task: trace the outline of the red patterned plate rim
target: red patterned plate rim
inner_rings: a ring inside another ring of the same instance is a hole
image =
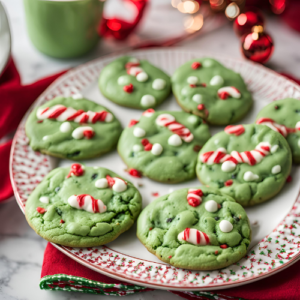
[[[160,289],[185,290],[189,291],[212,290],[229,288],[253,282],[265,278],[282,270],[296,262],[300,257],[300,252],[298,248],[300,244],[300,231],[297,227],[300,222],[300,196],[299,193],[291,210],[272,232],[251,249],[245,258],[239,262],[222,270],[201,272],[179,269],[163,263],[159,263],[138,258],[113,250],[106,246],[92,248],[94,253],[100,253],[104,256],[114,257],[123,256],[123,261],[129,259],[127,269],[132,267],[131,260],[140,261],[130,273],[141,273],[140,277],[122,272],[122,264],[114,270],[100,264],[92,263],[86,259],[86,256],[94,257],[92,252],[81,256],[73,253],[76,249],[53,244],[55,247],[79,263],[95,271],[117,279],[144,286]],[[22,186],[28,186],[27,191],[32,191],[42,177],[38,179],[38,175],[33,175],[23,170],[16,170],[17,153],[21,148],[21,154],[25,150],[34,156],[33,162],[38,156],[44,163],[40,163],[40,168],[45,168],[40,176],[44,175],[51,170],[49,157],[32,151],[26,143],[24,128],[25,121],[32,108],[40,103],[50,99],[55,95],[54,90],[59,89],[64,82],[69,82],[70,78],[82,75],[88,69],[97,75],[104,63],[120,55],[110,55],[95,60],[68,71],[49,86],[33,104],[20,123],[13,140],[10,157],[10,177],[17,202],[23,213],[27,197]],[[177,48],[169,49],[156,49],[136,51],[132,52],[135,56],[144,55],[183,55],[194,57],[209,56],[235,64],[240,64],[242,68],[248,68],[259,73],[263,73],[263,77],[271,76],[273,80],[277,80],[276,89],[272,91],[260,91],[261,95],[269,98],[273,94],[277,94],[273,100],[289,96],[291,97],[300,98],[300,86],[273,71],[252,62],[228,58],[210,53],[201,53],[194,51]],[[295,247],[284,258],[286,251],[277,248],[272,240],[276,237]],[[158,279],[141,278],[144,274],[151,273],[152,267],[156,265]],[[248,274],[236,279],[228,278],[226,272],[230,270],[230,275],[237,273],[246,268],[247,272],[242,272]],[[22,173],[37,180],[23,184],[17,177]],[[158,272],[165,269],[166,275],[169,271],[173,271],[173,278],[168,281],[165,276]],[[268,256],[262,251],[257,255],[255,251],[267,248]],[[218,272],[218,276],[209,274],[201,281],[201,275]],[[196,283],[187,278],[188,275],[197,277]],[[246,264],[251,262],[250,267],[240,266],[241,261]],[[179,273],[185,274],[182,282],[178,278]],[[206,284],[202,281],[207,279],[215,278]],[[91,251],[90,248],[84,248],[77,251]],[[113,265],[116,263],[107,257],[107,261]],[[266,268],[258,268],[260,264],[270,266]],[[250,269],[256,264],[256,274]],[[144,265],[152,264],[149,271]],[[83,82],[78,91],[86,86]],[[88,81],[87,85],[95,80],[84,79]],[[23,165],[25,160],[21,155]],[[287,237],[293,237],[290,241]],[[274,259],[268,261],[268,257]],[[278,94],[277,89],[282,93]],[[25,164],[25,168],[30,167]]]

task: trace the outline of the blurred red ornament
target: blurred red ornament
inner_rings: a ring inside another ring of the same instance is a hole
[[[242,36],[246,34],[250,33],[253,26],[259,25],[263,26],[264,24],[264,18],[260,11],[254,8],[252,8],[247,11],[243,13],[242,13],[235,19],[233,27],[234,27],[234,30],[237,35],[238,36]]]
[[[252,32],[242,37],[241,42],[241,50],[245,58],[252,60],[252,61],[264,64],[268,61],[272,54],[274,49],[273,39],[268,34],[264,32],[262,26],[255,26],[252,28]]]

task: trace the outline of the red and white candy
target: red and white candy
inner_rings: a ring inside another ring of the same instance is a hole
[[[95,133],[92,127],[87,126],[83,126],[75,129],[72,133],[72,137],[75,139],[81,139],[85,137],[87,139],[91,139],[94,135]]]
[[[188,204],[194,207],[195,207],[199,206],[202,202],[202,198],[200,197],[204,194],[203,193],[201,189],[189,189],[188,191],[187,198]]]
[[[226,87],[223,87],[218,90],[218,95],[220,99],[225,100],[229,97],[235,98],[239,98],[241,97],[241,93],[240,92],[237,88],[230,86]]]
[[[103,200],[93,198],[91,195],[85,194],[81,194],[83,195],[73,195],[68,198],[68,204],[72,207],[79,209],[84,210],[91,213],[101,213],[106,212],[107,208],[102,201]]]
[[[96,112],[88,111],[86,112],[82,110],[77,110],[71,107],[66,107],[63,105],[59,104],[52,107],[40,108],[38,109],[36,114],[38,119],[42,120],[47,119],[54,119],[61,122],[68,121],[73,121],[77,123],[91,123],[93,124],[97,122],[112,122],[113,118],[112,114],[106,111]]]
[[[200,158],[202,162],[209,165],[222,163],[222,170],[225,172],[229,172],[235,169],[236,165],[240,163],[246,163],[252,166],[262,161],[262,159],[270,153],[271,147],[270,143],[266,142],[260,142],[254,150],[241,152],[232,151],[230,155],[226,153],[226,149],[220,148],[215,151],[211,151],[201,154]]]
[[[201,246],[208,245],[210,244],[210,240],[207,234],[203,232],[193,228],[186,228],[186,229],[178,234],[178,240],[181,241],[185,241],[195,245],[199,245]]]
[[[194,139],[193,135],[188,128],[187,128],[183,125],[177,122],[176,123],[175,117],[169,114],[160,114],[156,119],[156,124],[160,126],[165,126],[175,134],[179,136],[184,141],[189,143],[190,142]]]
[[[146,117],[151,117],[155,112],[155,110],[151,108],[149,109],[148,109],[141,114]]]
[[[278,132],[285,137],[289,134],[292,133],[297,132],[295,131],[300,130],[300,122],[297,122],[295,126],[295,128],[289,128],[283,125],[276,123],[273,119],[269,118],[261,118],[256,121],[256,124],[265,125],[277,132]]]
[[[225,127],[224,131],[228,134],[233,134],[237,136],[238,136],[244,133],[245,131],[245,129],[243,125],[229,125]]]
[[[97,180],[95,183],[95,187],[98,188],[105,188],[109,187],[110,188],[114,191],[119,193],[124,191],[127,190],[127,183],[123,180],[119,178],[115,177],[112,178],[111,176],[107,175],[106,178],[102,178]]]

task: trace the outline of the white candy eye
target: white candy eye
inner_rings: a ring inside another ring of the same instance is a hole
[[[174,134],[170,136],[168,140],[168,144],[174,146],[180,146],[182,143],[182,141],[179,135],[175,134]]]
[[[145,130],[139,127],[135,127],[137,128],[134,128],[133,135],[136,137],[141,137],[145,136],[146,133]]]
[[[161,79],[156,79],[153,81],[152,88],[156,90],[161,90],[165,88],[166,82],[165,80]]]
[[[198,78],[195,76],[189,76],[187,79],[187,83],[190,84],[196,84],[198,82]]]
[[[95,187],[98,188],[106,188],[108,187],[108,183],[106,178],[100,178],[102,179],[98,179],[95,183]]]
[[[205,203],[205,208],[208,212],[212,212],[212,213],[217,211],[218,209],[218,204],[217,202],[213,200],[210,200]]]
[[[230,222],[226,220],[222,220],[219,225],[220,230],[225,233],[231,232],[233,228],[233,226]]]

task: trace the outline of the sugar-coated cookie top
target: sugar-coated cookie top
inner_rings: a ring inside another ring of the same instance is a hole
[[[194,188],[177,190],[167,195],[160,197],[147,206],[142,212],[137,223],[137,236],[150,252],[154,253],[159,259],[178,267],[199,270],[209,270],[222,268],[235,262],[245,255],[251,239],[251,232],[248,218],[242,206],[235,202],[230,196],[226,196],[216,189],[201,186]]]
[[[233,123],[242,118],[249,110],[252,104],[252,98],[241,75],[227,68],[217,61],[211,58],[201,58],[199,59],[194,59],[180,66],[175,72],[172,77],[172,86],[173,92],[180,106],[186,111],[200,116],[212,124],[221,125],[225,125]]]

